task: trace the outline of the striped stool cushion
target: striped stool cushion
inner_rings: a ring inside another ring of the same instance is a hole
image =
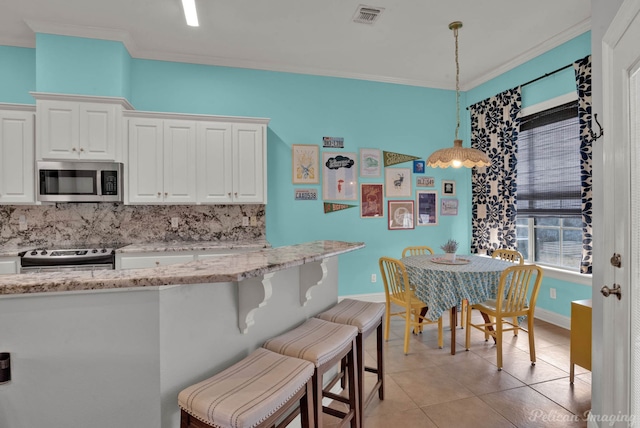
[[[241,361],[208,379],[188,387],[178,394],[179,407],[194,417],[214,427],[228,428],[247,427],[255,427],[287,403],[295,393],[302,389],[313,375],[315,368],[310,362],[286,356],[260,348]]]
[[[350,299],[345,299],[330,309],[317,315],[317,318],[336,323],[350,325],[357,327],[360,333],[363,333],[378,325],[385,311],[385,304],[368,302]]]
[[[318,368],[331,360],[349,347],[358,333],[358,329],[352,326],[337,324],[315,318],[311,318],[300,326],[288,332],[267,341],[262,347],[278,353],[310,361]]]

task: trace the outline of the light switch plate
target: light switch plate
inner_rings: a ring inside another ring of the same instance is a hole
[[[243,216],[242,221],[242,226],[249,226],[249,218],[247,216]]]
[[[177,217],[172,217],[171,220],[171,227],[175,229],[177,229],[179,226],[179,218]]]
[[[253,226],[257,226],[257,217],[255,216],[251,216],[250,219],[250,225]]]

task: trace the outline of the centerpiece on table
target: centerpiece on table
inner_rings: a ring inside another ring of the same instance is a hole
[[[456,258],[456,252],[458,248],[458,242],[452,239],[449,239],[447,242],[440,247],[445,253],[445,259],[451,261],[452,263],[455,262]]]

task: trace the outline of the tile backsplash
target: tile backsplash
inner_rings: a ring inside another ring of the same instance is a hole
[[[65,246],[79,244],[106,244],[110,243],[135,244],[154,242],[189,241],[233,241],[258,239],[266,240],[265,214],[265,205],[212,205],[190,206],[178,205],[156,206],[142,206],[102,203],[64,204],[29,206],[5,205],[0,207],[0,245],[19,246]],[[256,226],[242,226],[242,217],[255,217]],[[20,224],[21,215],[26,222],[26,231]],[[177,228],[172,227],[172,219],[177,219]]]

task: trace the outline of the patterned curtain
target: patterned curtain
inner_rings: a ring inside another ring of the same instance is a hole
[[[472,168],[472,232],[471,253],[490,254],[494,249],[501,248],[516,249],[516,162],[517,147],[516,142],[520,128],[521,90],[517,87],[480,102],[470,107],[471,117],[471,146],[488,154],[492,162],[489,167]]]
[[[573,63],[576,77],[576,84],[579,100],[578,108],[579,112],[581,147],[580,146],[581,160],[581,184],[582,214],[582,259],[580,269],[581,273],[592,274],[592,212],[593,208],[592,197],[592,145],[593,139],[591,135],[592,123],[591,60],[591,55]]]

